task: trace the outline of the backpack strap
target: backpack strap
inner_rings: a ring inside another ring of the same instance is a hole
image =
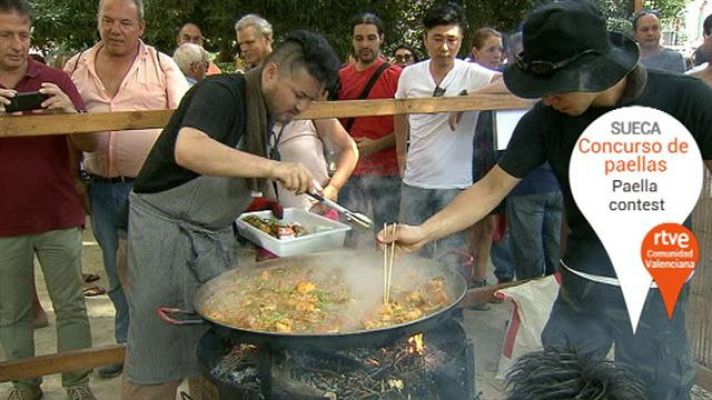
[[[367,98],[369,94],[376,82],[380,76],[390,65],[388,62],[384,62],[380,67],[373,72],[367,83],[361,93],[358,97],[358,100],[363,100]],[[345,130],[350,133],[352,127],[355,121],[355,118],[349,118],[344,125]]]
[[[70,74],[70,76],[73,76],[76,71],[84,53],[86,52],[86,48],[85,50],[82,50],[78,55]]]

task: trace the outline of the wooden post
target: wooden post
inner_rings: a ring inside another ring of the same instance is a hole
[[[496,284],[489,286],[479,288],[471,289],[467,291],[463,300],[458,306],[461,307],[466,308],[474,306],[481,306],[486,304],[495,299],[494,294],[497,290],[503,289],[516,286],[533,281],[540,278],[536,278],[534,279],[529,279]]]

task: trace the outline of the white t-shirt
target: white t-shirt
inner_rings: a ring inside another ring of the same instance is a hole
[[[473,139],[478,112],[465,112],[456,130],[452,131],[448,124],[449,113],[431,114],[409,114],[409,146],[406,159],[406,167],[403,182],[411,186],[428,189],[442,189],[465,188],[472,184]],[[468,63],[457,58],[453,67],[438,86],[445,89],[444,97],[456,96],[464,90],[471,93],[490,83],[497,72],[489,70],[475,63]],[[399,99],[432,97],[436,86],[430,71],[430,59],[407,67],[400,76],[395,97]]]

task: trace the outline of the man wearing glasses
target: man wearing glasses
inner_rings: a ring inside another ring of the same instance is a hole
[[[569,182],[569,161],[577,139],[589,124],[605,113],[623,106],[643,105],[667,112],[687,127],[698,144],[708,169],[712,167],[712,108],[712,90],[694,78],[646,70],[638,65],[639,49],[633,41],[621,35],[607,32],[605,19],[593,5],[585,1],[569,0],[549,4],[532,12],[523,27],[523,53],[504,72],[504,81],[508,89],[517,96],[542,99],[520,120],[504,155],[489,173],[440,212],[420,226],[399,225],[397,239],[402,249],[414,251],[431,241],[464,229],[486,216],[529,172],[546,161],[550,163],[564,195],[567,222],[570,229],[566,251],[561,264],[562,284],[542,336],[544,347],[572,347],[581,356],[603,360],[615,343],[615,359],[632,367],[644,382],[650,400],[687,399],[694,380],[694,371],[689,355],[685,329],[685,313],[689,290],[688,284],[683,288],[672,319],[667,318],[662,299],[658,289],[650,290],[636,333],[633,334],[623,297],[611,261],[599,238],[575,204]]]
[[[416,52],[409,46],[403,44],[397,46],[394,51],[394,55],[393,59],[395,64],[400,66],[404,68],[415,63],[419,61]]]
[[[477,115],[476,111],[463,114],[456,129],[451,129],[448,122],[448,114],[416,114],[395,116],[396,147],[399,165],[403,177],[402,194],[400,206],[400,221],[410,224],[420,224],[441,209],[463,190],[472,184],[472,174],[473,140]],[[425,32],[424,43],[430,59],[406,68],[399,79],[396,98],[419,98],[463,95],[477,90],[493,81],[499,74],[474,63],[469,63],[455,58],[462,44],[465,21],[464,11],[457,4],[449,3],[434,7],[427,12],[424,19]],[[465,233],[460,233],[444,239],[437,245],[441,251],[465,248]],[[424,256],[434,256],[437,249],[432,245],[422,251]]]

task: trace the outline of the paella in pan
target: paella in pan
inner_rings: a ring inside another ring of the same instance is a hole
[[[382,270],[377,255],[361,255],[354,253],[343,253],[341,257],[306,256],[269,262],[234,270],[208,284],[211,290],[204,288],[198,293],[196,308],[203,317],[220,325],[247,331],[287,334],[339,334],[387,328],[416,321],[450,307],[462,297],[464,284],[458,281],[449,271],[428,265],[414,265],[405,259],[395,274],[388,303],[383,302]]]

